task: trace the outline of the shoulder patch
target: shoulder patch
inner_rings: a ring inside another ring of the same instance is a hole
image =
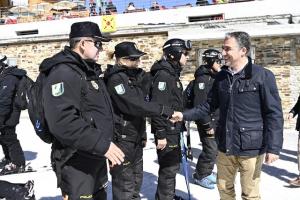
[[[117,94],[122,95],[125,93],[125,88],[123,84],[120,84],[114,87],[117,93]]]
[[[166,88],[166,82],[159,82],[158,84],[158,88],[160,91],[164,91]]]
[[[198,86],[200,90],[206,89],[205,88],[205,83],[199,83]]]
[[[96,81],[92,80],[91,83],[94,88],[94,89],[98,90],[99,88],[99,87]]]
[[[52,90],[52,95],[56,97],[59,96],[61,96],[64,92],[64,83],[62,82],[54,84],[51,86]]]

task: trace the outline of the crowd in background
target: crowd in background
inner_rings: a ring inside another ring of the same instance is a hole
[[[114,0],[103,0],[98,3],[93,0],[88,1],[77,1],[76,3],[72,1],[59,1],[53,4],[43,2],[38,4],[26,6],[16,6],[18,5],[8,6],[0,5],[0,24],[12,24],[24,22],[29,20],[21,20],[21,18],[35,18],[34,22],[35,21],[51,20],[55,20],[67,18],[72,18],[92,16],[105,15],[111,15],[116,14],[137,12],[152,11],[170,9],[174,9],[186,7],[201,6],[209,6],[217,4],[232,3],[242,2],[247,1],[254,1],[252,0],[207,0],[185,1],[180,0],[174,1],[169,1],[163,0],[159,1],[151,0],[144,4],[140,2],[136,1],[132,1],[128,3],[128,1]]]

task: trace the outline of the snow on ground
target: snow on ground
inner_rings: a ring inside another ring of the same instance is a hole
[[[36,136],[26,113],[22,113],[21,121],[17,128],[18,137],[24,150],[26,159],[38,172],[27,173],[14,175],[0,176],[0,180],[7,180],[13,182],[25,182],[30,179],[35,180],[35,192],[37,199],[44,200],[61,200],[60,190],[56,188],[56,178],[54,173],[49,169],[50,163],[49,154],[50,156],[50,145],[44,143]],[[299,200],[300,196],[300,188],[296,188],[290,187],[287,183],[288,180],[294,178],[297,174],[297,159],[296,155],[297,149],[297,132],[293,130],[284,130],[284,146],[279,160],[271,165],[264,165],[263,170],[261,184],[261,189],[262,199],[267,200],[273,199],[278,200],[286,199],[293,200]],[[141,194],[142,199],[146,199],[153,200],[155,195],[158,167],[155,146],[153,143],[153,139],[152,134],[148,134],[149,138],[147,146],[144,150],[144,179]],[[217,188],[212,190],[206,189],[194,184],[190,184],[190,188],[193,200],[207,199],[214,200],[220,199]],[[194,158],[192,163],[190,165],[190,174],[192,173],[195,167],[198,155],[201,151],[201,146],[198,135],[193,127],[191,132],[193,153]],[[180,173],[177,177],[176,193],[186,198],[187,198],[187,191],[184,178]],[[236,185],[237,200],[240,200],[240,193],[239,180],[237,176]],[[111,199],[111,190],[109,189],[108,193],[109,197],[108,199]],[[2,158],[3,155],[0,149],[0,157]]]

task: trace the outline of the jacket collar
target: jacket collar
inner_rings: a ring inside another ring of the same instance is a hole
[[[248,58],[248,62],[244,68],[239,72],[236,74],[241,74],[241,78],[244,79],[251,79],[252,75],[252,60],[249,56]],[[228,66],[223,66],[222,69],[223,69],[229,73],[231,73]]]

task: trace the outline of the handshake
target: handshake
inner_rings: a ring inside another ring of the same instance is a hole
[[[171,118],[168,119],[173,123],[181,121],[183,121],[183,116],[182,112],[174,111],[174,112],[171,117]]]

